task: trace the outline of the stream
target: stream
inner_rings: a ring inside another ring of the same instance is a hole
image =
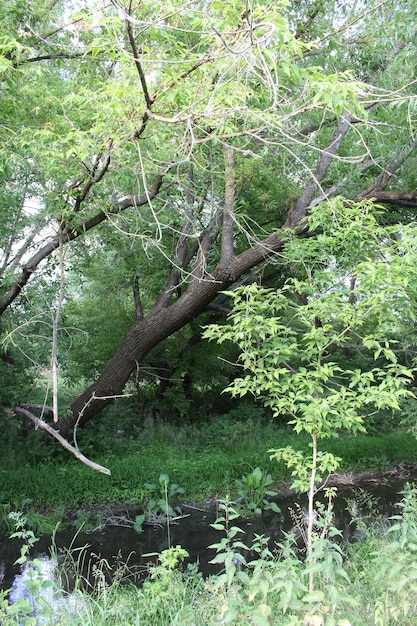
[[[157,554],[170,546],[180,545],[190,554],[185,563],[196,564],[204,576],[217,572],[219,568],[209,562],[215,555],[215,550],[209,548],[210,544],[217,543],[224,535],[210,526],[216,519],[219,507],[215,501],[201,506],[182,506],[183,517],[171,525],[158,525],[145,526],[141,535],[131,527],[108,526],[93,532],[77,531],[73,526],[57,532],[55,542],[59,560],[63,559],[69,550],[82,565],[81,569],[87,580],[99,562],[105,559],[106,563],[103,570],[108,580],[112,580],[119,565],[127,563],[133,579],[138,581],[148,570],[149,565],[157,562]],[[338,485],[337,496],[334,502],[334,524],[341,532],[345,541],[351,541],[359,537],[347,508],[347,501],[351,501],[356,509],[363,510],[364,502],[371,497],[374,503],[372,512],[382,524],[389,524],[389,517],[400,512],[397,504],[401,499],[400,492],[406,483],[417,478],[415,467],[412,472],[400,478],[393,474],[364,478],[354,482],[345,481]],[[234,520],[232,524],[240,527],[245,532],[238,539],[250,546],[256,533],[270,537],[270,548],[283,539],[284,533],[294,528],[294,516],[291,512],[298,511],[303,516],[306,510],[306,501],[300,500],[298,494],[287,493],[275,499],[281,510],[279,514],[269,511],[251,518]],[[0,588],[11,589],[9,597],[11,603],[28,593],[24,583],[27,573],[28,562],[20,567],[14,564],[20,553],[20,542],[3,535],[0,539]],[[39,558],[44,579],[53,579],[56,561],[51,558],[51,537],[42,535],[32,550],[31,557]],[[112,510],[107,513],[121,520],[128,517],[133,520],[139,512],[131,507],[127,509]]]

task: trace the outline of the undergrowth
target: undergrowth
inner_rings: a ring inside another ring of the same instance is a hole
[[[225,501],[221,507],[221,514],[214,526],[219,532],[219,541],[212,545],[213,561],[223,566],[221,573],[203,580],[197,566],[183,568],[181,564],[187,553],[179,546],[172,546],[160,554],[157,564],[152,566],[144,585],[123,584],[125,566],[119,566],[111,582],[106,582],[106,562],[97,565],[86,594],[85,581],[77,570],[77,556],[71,564],[76,576],[70,593],[54,586],[53,593],[46,594],[50,584],[45,581],[35,562],[28,580],[29,595],[10,606],[4,593],[0,597],[0,623],[4,626],[35,626],[41,623],[47,626],[169,626],[220,626],[228,624],[238,626],[365,626],[415,625],[417,618],[417,492],[415,487],[406,486],[400,514],[393,518],[388,529],[361,523],[360,517],[354,520],[364,535],[362,540],[350,545],[320,540],[315,544],[313,561],[309,562],[298,550],[291,533],[271,552],[265,537],[256,535],[251,547],[242,543],[240,530],[236,523],[237,515],[232,502]],[[25,565],[33,535],[20,526],[25,542],[19,562]],[[313,566],[317,583],[313,594],[308,591],[308,574]],[[65,573],[57,564],[56,579],[65,580]],[[64,560],[67,568],[71,555]]]
[[[140,437],[132,441],[126,440],[124,452],[117,455],[110,450],[95,460],[111,469],[110,478],[99,473],[60,453],[59,458],[43,462],[0,465],[0,503],[5,510],[59,510],[93,506],[139,504],[141,485],[158,481],[160,473],[165,473],[184,490],[180,500],[187,502],[202,501],[209,497],[222,497],[235,491],[239,480],[257,468],[271,475],[274,486],[289,479],[289,473],[283,464],[271,463],[265,451],[276,445],[283,447],[289,445],[304,451],[308,449],[308,438],[294,433],[288,428],[252,419],[240,422],[224,416],[198,428],[193,425],[176,426],[163,422],[148,421],[142,428]],[[346,435],[324,442],[324,448],[343,458],[341,471],[357,471],[381,469],[401,463],[413,463],[417,455],[417,441],[404,430],[380,435]]]

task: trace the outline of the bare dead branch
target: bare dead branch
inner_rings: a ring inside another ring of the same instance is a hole
[[[19,407],[22,407],[31,411],[36,410],[34,411],[39,411],[41,414],[41,418],[46,417],[46,419],[48,419],[52,420],[53,418],[53,407],[49,406],[45,404],[29,403],[20,403]]]
[[[110,475],[111,473],[109,469],[94,462],[89,459],[73,446],[63,437],[60,434],[57,430],[36,416],[30,411],[22,407],[17,406],[6,411],[10,414],[20,414],[30,419],[34,423],[36,428],[40,428],[44,430],[53,437],[65,448],[73,454],[76,458],[89,467],[106,475]]]

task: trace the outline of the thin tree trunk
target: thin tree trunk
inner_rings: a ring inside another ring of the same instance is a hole
[[[315,486],[317,467],[317,437],[316,433],[312,433],[312,467],[308,495],[308,509],[307,532],[307,557],[311,560],[313,549],[313,532],[315,511],[314,509]],[[309,591],[311,594],[314,590],[314,572],[310,570],[309,577]],[[309,563],[309,564],[311,568],[311,563]]]

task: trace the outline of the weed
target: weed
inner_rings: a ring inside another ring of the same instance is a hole
[[[270,486],[274,483],[271,475],[257,466],[253,471],[244,475],[236,481],[237,493],[236,501],[240,509],[243,514],[261,514],[263,510],[271,510],[277,513],[281,512],[278,506],[275,502],[271,502],[269,498],[278,496],[278,492]]]
[[[55,605],[53,610],[42,598],[48,586],[35,562],[29,582],[30,597],[9,606],[5,593],[0,594],[0,623],[4,626],[36,626],[42,618],[47,626],[135,626],[139,624],[157,626],[196,626],[229,625],[279,626],[343,626],[368,624],[414,626],[417,618],[417,566],[416,556],[417,534],[417,487],[407,486],[404,491],[400,514],[394,518],[392,528],[383,533],[372,527],[363,540],[347,547],[343,554],[341,547],[322,536],[324,526],[328,525],[325,508],[315,527],[317,533],[312,559],[300,558],[293,534],[288,534],[285,539],[272,550],[266,537],[257,534],[249,547],[242,540],[243,533],[237,525],[238,511],[234,502],[228,499],[219,504],[220,514],[215,524],[221,539],[211,547],[217,551],[213,559],[224,568],[221,573],[204,580],[194,566],[182,572],[181,565],[188,554],[181,546],[174,546],[159,555],[158,563],[149,570],[148,578],[141,588],[123,584],[126,567],[122,566],[108,579],[106,561],[100,561],[93,567],[89,594],[85,593],[86,582],[80,572],[84,570],[83,553],[70,548],[56,570],[63,580],[62,570],[72,577],[71,601]],[[20,562],[25,566],[36,539],[21,514],[13,514],[17,532],[24,544]],[[309,591],[309,571],[314,570],[316,583],[314,592]],[[53,585],[52,589],[57,598],[69,598]],[[374,503],[370,501],[363,505],[374,507]]]
[[[12,532],[14,525],[13,520],[14,519],[10,518],[11,507],[9,503],[0,503],[0,526],[3,526],[8,533]]]
[[[169,527],[170,519],[182,514],[181,506],[173,504],[173,499],[177,496],[184,494],[184,489],[176,484],[171,482],[168,474],[163,473],[159,477],[158,484],[146,483],[140,490],[140,502],[143,509],[143,513],[136,516],[135,520],[134,529],[140,534],[143,530],[143,524],[151,522],[156,520],[160,521],[161,516],[164,517],[168,528],[168,544],[170,544]]]

